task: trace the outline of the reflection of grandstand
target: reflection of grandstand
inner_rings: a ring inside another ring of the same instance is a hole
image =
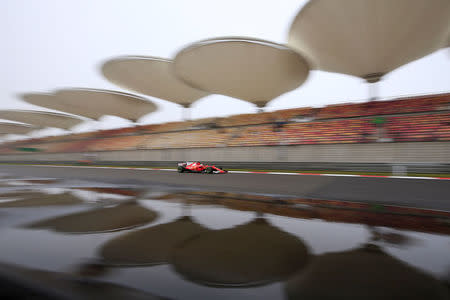
[[[24,147],[32,147],[48,153],[150,149],[217,147],[260,146],[283,145],[385,142],[450,141],[450,93],[388,101],[333,105],[315,109],[311,108],[297,108],[257,114],[247,114],[234,116],[227,118],[213,118],[181,122],[148,125],[55,137],[28,140],[3,144],[0,149],[1,153],[13,153]]]
[[[318,200],[294,198],[282,200],[268,196],[238,194],[232,193],[208,192],[188,192],[186,193],[179,193],[169,194],[156,198],[161,201],[188,203],[192,205],[220,205],[233,210],[249,211],[272,214],[294,218],[307,219],[318,219],[325,220],[329,222],[335,222],[359,224],[364,224],[370,226],[376,226],[391,227],[400,229],[434,233],[449,234],[450,229],[443,220],[450,218],[450,213],[444,211],[428,210],[424,209],[393,206],[386,205],[376,211],[372,205],[363,203],[353,203],[344,201],[326,200]]]

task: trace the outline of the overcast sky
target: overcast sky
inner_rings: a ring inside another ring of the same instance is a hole
[[[185,45],[201,39],[223,36],[248,36],[282,43],[286,42],[289,25],[301,7],[305,4],[306,0],[232,0],[222,1],[200,0],[125,0],[0,0],[0,32],[2,39],[0,50],[1,70],[0,109],[44,109],[22,102],[16,95],[20,93],[33,92],[46,92],[67,87],[79,87],[121,90],[102,77],[99,67],[107,59],[123,55],[141,55],[171,58]],[[339,74],[313,71],[302,86],[270,102],[266,110],[270,110],[306,106],[322,106],[333,103],[366,101],[368,96],[367,85],[361,79]],[[382,98],[406,95],[437,93],[450,91],[450,49],[444,49],[390,72],[379,85],[379,94]],[[255,112],[255,105],[224,96],[214,95],[198,101],[191,110],[191,118],[197,118]],[[142,117],[140,122],[144,124],[180,120],[182,113],[178,105],[148,97],[159,105],[159,112]],[[122,127],[132,123],[116,117],[106,117],[100,122],[91,122],[75,127],[76,131]],[[33,133],[34,136],[63,133],[62,130],[48,129]]]

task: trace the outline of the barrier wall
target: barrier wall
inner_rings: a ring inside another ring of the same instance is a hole
[[[403,165],[408,166],[410,171],[415,166],[428,172],[449,172],[450,158],[450,142],[412,142],[410,143],[386,143],[352,144],[297,145],[281,146],[239,147],[205,148],[146,150],[106,151],[83,153],[28,153],[9,155],[0,155],[0,161],[7,162],[73,162],[89,158],[100,164],[113,163],[150,165],[167,165],[179,161],[198,161],[216,162],[228,167],[287,169],[314,169],[323,168],[345,170],[361,170],[382,171],[391,170],[393,165]]]

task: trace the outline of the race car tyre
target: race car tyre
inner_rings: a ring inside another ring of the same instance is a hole
[[[207,167],[209,168],[205,168],[207,169],[205,170],[207,174],[212,174],[213,173],[213,169],[211,167]]]
[[[178,166],[178,173],[183,173],[185,170],[185,168],[181,166]]]

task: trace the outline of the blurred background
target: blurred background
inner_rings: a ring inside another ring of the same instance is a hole
[[[449,299],[450,287],[450,0],[231,0],[227,1],[67,0],[1,0],[0,5],[0,64],[0,299],[432,299]]]
[[[168,166],[182,160],[200,160],[218,163],[230,168],[288,169],[305,170],[319,169],[382,172],[450,173],[450,74],[448,44],[450,11],[447,1],[401,1],[321,3],[294,0],[281,3],[270,1],[229,1],[212,5],[209,1],[151,3],[146,1],[46,1],[5,1],[1,3],[1,31],[4,42],[0,55],[4,71],[1,76],[0,129],[0,161],[82,162],[109,164]]]

